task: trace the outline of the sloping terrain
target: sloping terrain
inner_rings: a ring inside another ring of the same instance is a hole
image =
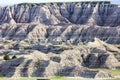
[[[107,42],[112,43],[116,43],[116,44],[120,43],[119,39],[120,35],[120,31],[119,27],[120,23],[119,17],[120,9],[119,5],[116,5],[108,3],[91,3],[84,2],[82,3],[59,3],[39,4],[35,4],[25,3],[12,6],[2,7],[0,7],[0,25],[1,23],[0,29],[1,27],[0,36],[1,38],[17,40],[22,40],[27,39],[32,40],[34,39],[39,40],[43,38],[46,39],[52,38],[53,39],[60,38],[64,39],[62,41],[73,39],[74,44],[78,43],[80,41],[88,41],[86,42],[93,40],[95,36],[96,37],[99,38]],[[34,34],[34,38],[33,36]]]
[[[76,44],[80,42],[86,42],[93,41],[93,40],[95,37],[100,38],[100,39],[110,43],[117,44],[119,44],[120,42],[119,38],[120,34],[119,35],[120,29],[119,27],[104,27],[96,26],[80,25],[60,25],[50,26],[42,24],[30,23],[31,24],[26,23],[28,24],[24,24],[8,25],[10,24],[6,25],[7,24],[0,25],[0,33],[1,39],[5,39],[20,40],[29,40],[29,41],[33,40],[38,41],[45,40],[49,42],[50,41],[54,40],[59,42],[63,42],[64,40],[64,42],[71,41],[72,44]]]
[[[11,6],[0,7],[0,75],[8,77],[36,77],[59,76],[70,76],[72,77],[77,76],[87,78],[109,78],[116,77],[108,73],[106,73],[100,70],[91,70],[91,68],[104,68],[112,70],[113,69],[120,68],[120,48],[118,47],[120,43],[120,5],[111,4],[108,2],[80,2],[78,3],[54,3],[40,4],[36,4],[24,3]],[[5,57],[6,55],[8,59],[6,61]],[[17,57],[12,58],[16,55]],[[10,59],[8,58],[10,55]],[[113,45],[116,44],[117,46]]]
[[[108,44],[96,38],[94,42],[91,42],[84,45],[72,46],[72,44],[70,49],[70,45],[60,45],[56,46],[52,44],[47,44],[49,43],[42,45],[43,44],[32,45],[26,46],[25,50],[16,50],[16,47],[18,46],[14,45],[19,43],[16,43],[10,45],[12,46],[7,48],[3,47],[9,44],[8,43],[6,44],[4,43],[2,50],[10,50],[8,52],[4,51],[1,53],[3,54],[12,55],[16,55],[17,57],[18,58],[7,60],[0,60],[0,74],[7,77],[39,77],[58,76],[70,76],[72,77],[77,76],[87,78],[107,78],[114,77],[109,74],[99,70],[92,70],[88,68],[103,68],[112,69],[120,67],[120,49],[114,46],[115,45]],[[22,47],[19,44],[18,48]],[[96,44],[100,46],[93,45],[95,44],[98,43]],[[66,48],[64,47],[67,46]],[[28,53],[25,52],[27,51]],[[24,56],[21,56],[22,55]]]
[[[86,24],[86,25],[90,24],[102,26],[111,26],[116,27],[114,26],[119,26],[119,14],[120,10],[119,5],[117,5],[105,3],[100,4],[98,1],[98,3],[90,2],[92,3],[88,3],[82,2],[84,3],[61,3],[39,4],[40,5],[33,4],[27,3],[29,4],[20,4],[12,6],[2,7],[0,9],[1,24],[5,23],[9,23],[13,24],[18,23],[26,23],[37,22],[47,24],[54,24],[65,23],[82,24]]]

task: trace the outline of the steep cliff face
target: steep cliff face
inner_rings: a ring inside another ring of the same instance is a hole
[[[111,43],[120,43],[120,37],[119,39],[120,35],[119,33],[120,31],[120,27],[105,27],[95,26],[79,25],[64,25],[64,27],[59,25],[53,26],[49,26],[42,24],[36,24],[30,23],[32,24],[21,24],[9,25],[3,24],[5,25],[0,25],[0,35],[1,37],[6,39],[21,40],[33,40],[37,41],[42,40],[52,41],[53,39],[53,41],[64,42],[62,41],[67,42],[69,40],[71,43],[76,44],[82,41],[84,42],[85,41],[91,41],[96,37],[104,41]]]
[[[94,37],[97,37],[107,42],[114,43],[120,43],[119,39],[120,35],[120,31],[119,27],[120,23],[120,17],[119,15],[120,11],[120,7],[119,5],[109,4],[103,4],[95,3],[97,4],[87,3],[53,3],[49,4],[41,4],[37,5],[33,4],[30,5],[26,4],[20,4],[8,7],[0,7],[0,32],[0,37],[10,39],[21,40],[25,39],[29,39],[33,40],[34,39],[38,40],[43,38],[50,39],[60,40],[62,39],[64,41],[71,40],[72,38],[73,43],[77,43],[80,41],[88,41],[93,40]],[[9,24],[4,24],[7,23]]]
[[[48,4],[36,6],[24,5],[16,5],[9,7],[0,8],[0,16],[1,24],[4,23],[26,23],[37,22],[47,24],[51,24],[66,23],[83,24],[88,24],[86,23],[95,24],[101,26],[118,26],[120,24],[119,15],[120,11],[120,7],[118,5],[108,4],[93,4],[87,3],[89,4],[73,3],[64,3],[60,5],[56,4],[52,4],[48,5]]]
[[[117,46],[105,43],[106,42],[115,44],[120,44],[120,6],[111,4],[108,2],[103,3],[101,2],[83,2],[79,3],[58,3],[36,4],[31,4],[27,3],[4,7],[0,7],[0,54],[5,55],[15,55],[19,57],[7,61],[0,59],[0,75],[8,77],[36,77],[59,76],[76,76],[88,78],[112,78],[111,74],[108,74],[101,71],[92,70],[88,68],[116,68],[120,67],[120,52],[119,45]],[[94,39],[95,38],[94,42],[90,42]],[[83,42],[89,42],[84,44]]]

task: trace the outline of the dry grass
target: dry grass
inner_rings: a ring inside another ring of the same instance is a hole
[[[108,69],[96,68],[91,69],[94,70],[100,70],[112,75],[113,76],[120,76],[120,68],[112,69]]]
[[[53,77],[51,77],[50,80],[120,80],[120,79],[116,78],[118,79],[87,79],[75,78],[69,78],[57,76]],[[41,78],[6,78],[2,77],[1,79],[0,77],[0,80],[32,80],[43,79]]]

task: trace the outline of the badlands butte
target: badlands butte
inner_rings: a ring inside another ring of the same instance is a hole
[[[120,73],[116,72],[117,75],[111,74],[113,73],[103,71],[101,69],[105,69],[111,71],[116,71],[120,70],[120,13],[120,5],[112,4],[108,1],[98,1],[96,2],[82,2],[60,3],[39,3],[41,4],[33,3],[25,3],[17,4],[12,6],[0,7],[0,75],[7,77],[39,77],[60,76],[64,76],[75,77],[73,76],[88,78],[110,78],[119,77]],[[5,55],[10,57],[15,56],[17,57],[13,59],[5,59]]]

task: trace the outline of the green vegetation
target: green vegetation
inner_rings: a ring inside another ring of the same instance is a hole
[[[115,78],[117,79],[104,79],[107,80],[120,80],[119,78]]]
[[[4,77],[4,76],[0,74],[0,78],[3,77]]]
[[[35,61],[35,67],[39,67],[40,63],[40,62],[39,58],[36,63]]]
[[[73,78],[68,78],[57,76],[55,77],[53,77],[49,80],[99,80],[97,79],[85,79]],[[0,80],[36,80],[40,78],[38,78],[0,78]],[[120,79],[116,78],[118,79],[99,79],[102,80],[120,80]]]
[[[11,60],[17,58],[17,56],[16,55],[12,56],[12,58],[8,55],[6,55],[2,58],[5,60]]]
[[[97,68],[92,68],[92,70],[98,70],[103,71],[112,75],[113,76],[120,76],[120,68],[111,69],[107,69]]]
[[[5,78],[0,78],[0,80],[37,80],[37,78],[7,78],[3,77]]]
[[[10,56],[9,55],[5,55],[4,58],[4,60],[10,60]]]
[[[65,80],[64,77],[60,76],[56,76],[52,77],[52,80],[60,80],[64,79]]]
[[[11,58],[14,59],[18,57],[15,55]]]

